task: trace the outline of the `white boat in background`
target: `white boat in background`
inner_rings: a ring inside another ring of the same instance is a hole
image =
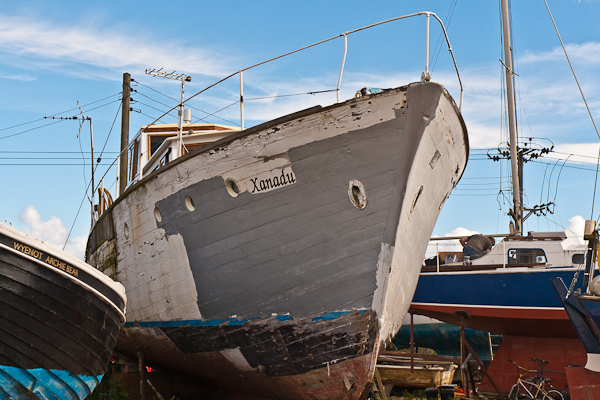
[[[468,158],[467,132],[459,108],[441,84],[430,82],[427,67],[422,81],[373,94],[365,93],[349,100],[326,107],[317,106],[244,130],[227,127],[185,126],[175,133],[172,126],[153,125],[143,129],[130,144],[132,183],[98,219],[89,236],[86,259],[99,269],[114,268],[130,299],[124,331],[118,342],[118,351],[133,358],[140,349],[146,362],[160,368],[185,373],[212,387],[231,389],[261,397],[295,399],[334,398],[357,399],[370,389],[379,351],[399,328],[413,296],[428,241],[441,208],[462,174]],[[171,129],[168,139],[151,141],[162,129]],[[211,142],[188,153],[190,145],[206,141]],[[436,14],[419,12],[428,19]]]

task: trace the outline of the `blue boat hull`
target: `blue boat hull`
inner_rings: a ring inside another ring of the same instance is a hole
[[[575,268],[499,268],[485,271],[461,271],[453,273],[422,273],[411,306],[410,312],[435,318],[448,323],[460,324],[461,320],[455,311],[465,311],[471,316],[463,321],[466,328],[507,335],[549,337],[577,337],[575,332],[549,280],[558,277],[570,283],[575,273]],[[576,287],[581,287],[583,274],[579,275]]]

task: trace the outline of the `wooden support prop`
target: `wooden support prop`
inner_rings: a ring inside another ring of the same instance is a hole
[[[382,383],[380,375],[377,368],[375,368],[375,376],[379,393],[380,393],[383,400],[389,400],[386,393],[385,392],[385,388],[383,384]]]
[[[468,375],[469,375],[472,388],[474,395],[476,392],[476,387],[475,385],[473,372],[470,363],[467,363],[467,367]]]
[[[481,361],[467,341],[463,337],[463,343],[464,345],[471,354],[478,364],[494,388],[496,392],[499,396],[501,400],[505,400],[505,398],[491,377],[488,373],[485,367]]]
[[[461,377],[462,387],[464,391],[465,398],[469,398],[468,380],[465,364],[468,363],[469,356],[465,350],[464,341],[465,343],[465,334],[463,321],[463,317],[461,315],[460,320],[460,339],[461,369]]]
[[[414,374],[414,326],[413,315],[414,314],[410,313],[410,343],[411,363],[411,374]]]
[[[146,380],[146,381],[153,390],[157,396],[158,398],[158,400],[165,400],[164,398],[158,391],[150,381],[151,380]]]
[[[139,377],[140,387],[140,400],[145,400],[145,374],[146,368],[144,362],[144,353],[139,349],[137,350],[138,362]]]
[[[471,317],[467,311],[461,310],[456,310],[455,313],[459,318],[460,322],[460,344],[461,366],[461,375],[462,387],[465,394],[465,398],[470,398],[469,391],[468,386],[469,386],[467,374],[467,370],[463,367],[465,363],[468,358],[468,353],[464,345],[466,343],[465,336],[464,319],[471,319]]]

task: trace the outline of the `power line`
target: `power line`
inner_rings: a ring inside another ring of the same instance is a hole
[[[120,103],[118,108],[114,119],[110,129],[103,147],[98,158],[98,162],[99,164],[101,159],[111,134],[113,128],[117,118],[121,109],[122,103]],[[113,153],[115,152],[111,152],[109,153]]]
[[[71,160],[76,159],[80,160],[82,158],[80,157],[6,157],[0,156],[0,160]],[[91,157],[89,156],[85,156],[86,159],[91,159]]]
[[[14,151],[0,151],[0,153],[16,153],[37,154],[70,154],[74,153],[79,154],[81,153],[78,151],[22,151],[16,150]],[[118,154],[120,152],[112,151],[108,151],[104,153],[114,153]]]
[[[27,122],[19,124],[4,128],[0,128],[0,131],[2,131],[22,126],[35,122],[45,119],[43,118],[40,118]],[[123,92],[119,92],[119,93],[111,95],[102,99],[100,99],[82,106],[83,107],[85,107],[96,103],[107,99],[116,95],[119,95]],[[77,107],[72,109],[57,113],[51,116],[55,116],[59,114],[63,114],[74,110],[78,110],[78,108]]]
[[[20,135],[28,132],[46,127],[60,122],[65,120],[66,119],[61,119],[54,122],[36,127],[12,134],[1,137],[0,136],[0,140]],[[118,101],[120,101],[120,99],[99,106],[85,111],[89,111],[104,107]],[[48,117],[41,118],[41,120],[47,119],[59,114],[53,114],[52,116]],[[98,102],[102,100],[100,100],[95,102],[93,103],[96,103]],[[66,112],[62,112],[64,113],[68,112],[67,110]],[[70,118],[65,118],[68,119],[72,119]],[[38,121],[40,120],[35,120]],[[31,121],[34,122],[36,121]],[[10,128],[5,128],[8,129]]]
[[[53,122],[40,126],[33,128],[20,132],[13,134],[8,135],[1,137],[0,136],[0,140],[6,139],[8,138],[17,136],[34,130],[39,129],[52,125],[62,122],[64,120],[58,120],[54,122]]]
[[[205,111],[192,106],[188,103],[187,106],[188,107],[197,111],[199,111],[209,116],[213,115],[216,118],[231,124],[238,125],[239,127],[239,124],[230,121],[221,117],[209,113]],[[138,81],[133,81],[135,82],[139,85],[143,86],[151,90],[155,91],[155,92],[172,100],[179,102],[179,100],[173,98],[159,91],[141,83]],[[207,117],[197,117],[196,121],[201,120],[199,121],[208,122],[202,119]]]
[[[0,163],[0,166],[88,166],[88,164],[84,163],[76,163],[78,164],[72,163],[61,163],[63,164],[55,163]],[[104,163],[106,164],[100,164],[104,166],[109,165],[112,165],[108,163]]]
[[[138,100],[136,100],[135,103],[138,103],[152,109],[157,111],[159,112],[163,112],[163,111],[157,108],[142,102]],[[176,118],[178,118],[177,117],[173,115],[169,112],[170,113],[164,114],[169,116],[171,117]]]

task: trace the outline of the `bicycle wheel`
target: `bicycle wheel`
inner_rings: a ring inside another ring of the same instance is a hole
[[[519,388],[518,384],[514,384],[516,385],[513,385],[509,393],[508,398],[510,400],[518,400],[518,394]]]
[[[513,385],[509,393],[508,398],[510,400],[533,400],[532,396],[531,396],[522,390],[521,389],[519,384],[514,384],[516,385]]]
[[[551,400],[564,400],[564,396],[563,395],[560,391],[555,389],[552,389],[547,392],[547,394]]]

